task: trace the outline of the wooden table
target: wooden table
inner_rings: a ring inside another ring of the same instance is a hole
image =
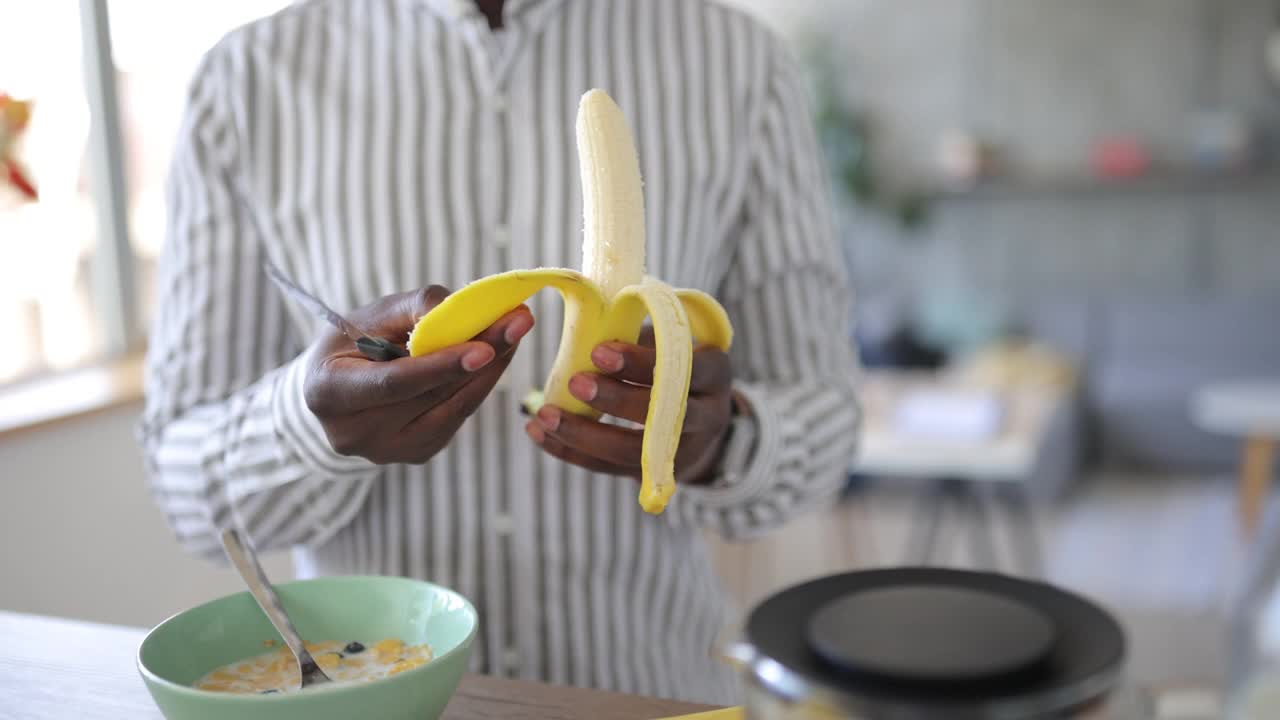
[[[27,615],[0,612],[0,716],[8,720],[37,720],[71,718],[82,720],[158,720],[162,718],[135,668],[136,650],[144,635],[144,630]],[[526,720],[652,720],[712,709],[707,707],[618,694],[483,677],[468,676],[445,713],[446,720],[491,720],[517,717]]]
[[[969,519],[968,528],[975,561],[989,569],[999,569],[994,519],[988,516],[987,504],[1008,517],[1017,539],[1010,548],[1019,555],[1011,570],[1030,577],[1041,574],[1040,544],[1027,484],[1035,473],[1044,471],[1045,449],[1050,433],[1060,429],[1071,388],[1052,386],[991,387],[977,382],[961,373],[899,370],[869,370],[860,378],[863,421],[851,471],[869,477],[921,481],[926,483],[907,543],[905,564],[933,564],[947,560],[938,554],[951,548],[940,541],[943,519],[948,509]],[[999,401],[1002,412],[997,429],[989,434],[971,437],[949,437],[904,431],[897,415],[903,402],[914,393],[927,393],[926,398],[988,394]]]
[[[1208,431],[1243,437],[1243,448],[1239,471],[1238,502],[1242,528],[1251,537],[1256,531],[1271,484],[1277,446],[1280,442],[1280,380],[1260,380],[1215,383],[1199,389],[1193,400],[1192,412],[1195,422]]]
[[[867,370],[861,379],[860,396],[863,412],[863,424],[852,468],[857,472],[888,477],[923,479],[958,476],[983,482],[1014,485],[1024,483],[1034,468],[1046,429],[1059,405],[1064,401],[1064,391],[1056,388],[1025,388],[998,391],[940,373],[921,371]],[[895,414],[901,402],[913,392],[965,395],[986,392],[996,393],[1002,403],[1004,412],[999,429],[989,436],[956,438],[934,437],[903,432],[896,424]]]

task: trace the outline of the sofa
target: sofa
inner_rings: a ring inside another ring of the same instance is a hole
[[[1031,337],[1070,355],[1082,369],[1078,408],[1083,435],[1076,448],[1053,448],[1057,455],[1081,454],[1081,461],[1109,469],[1171,473],[1233,473],[1238,462],[1239,440],[1207,433],[1193,424],[1189,410],[1191,394],[1204,383],[1228,379],[1280,376],[1280,296],[1255,297],[1099,298],[1069,298],[1037,301],[1024,306],[1019,323]],[[1078,442],[1070,433],[1061,435],[1065,442]]]

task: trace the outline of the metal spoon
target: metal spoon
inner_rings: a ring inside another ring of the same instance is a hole
[[[388,361],[408,356],[408,350],[384,338],[369,335],[358,328],[344,317],[330,308],[318,298],[304,290],[285,276],[270,260],[263,259],[264,270],[277,286],[289,297],[299,302],[314,314],[336,327],[354,342],[358,350],[370,360],[379,361]]]
[[[252,549],[233,527],[222,531],[221,540],[226,553],[248,587],[250,592],[296,658],[301,672],[301,687],[305,689],[311,685],[332,682],[314,660],[292,623]]]

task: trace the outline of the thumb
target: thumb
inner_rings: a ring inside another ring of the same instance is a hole
[[[373,305],[368,331],[398,342],[404,341],[419,319],[445,299],[451,292],[441,285],[433,285],[416,290],[384,297]]]

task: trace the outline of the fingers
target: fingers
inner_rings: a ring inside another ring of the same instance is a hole
[[[417,324],[418,320],[446,298],[450,293],[448,289],[438,285],[433,285],[419,290],[389,297],[388,302],[393,306],[388,314],[389,322],[407,334]],[[488,343],[501,355],[514,346],[533,326],[533,317],[527,306],[522,305],[500,318],[474,339]]]
[[[706,394],[717,393],[728,390],[732,385],[732,369],[729,355],[721,350],[711,347],[695,348],[693,356],[690,385],[690,394]]]
[[[422,317],[447,297],[451,292],[441,285],[433,285],[415,291],[388,296],[369,307],[361,310],[352,320],[363,320],[370,326],[365,329],[398,342],[406,342],[408,334]],[[533,317],[527,306],[522,305],[501,318],[474,339],[490,343],[500,355],[512,347],[533,327]]]
[[[535,421],[545,434],[577,452],[635,472],[639,471],[643,437],[642,431],[607,424],[566,412],[554,406],[545,406],[536,414]]]
[[[451,292],[448,288],[438,285],[433,285],[417,290],[387,297],[387,300],[391,306],[384,322],[390,325],[389,330],[407,334],[417,324],[418,320],[446,298]]]
[[[430,390],[460,380],[491,363],[497,354],[490,345],[480,342],[469,342],[423,356],[401,358],[387,362],[375,362],[360,357],[336,356],[327,358],[312,368],[305,383],[305,400],[311,411],[322,417],[354,413],[365,409],[393,404],[409,400]]]
[[[637,477],[639,473],[639,466],[631,467],[599,458],[567,445],[557,437],[546,432],[537,420],[527,423],[526,432],[532,441],[547,453],[564,461],[594,472],[627,477]]]
[[[610,377],[581,372],[570,379],[569,386],[570,393],[577,399],[605,414],[642,424],[646,421],[652,388],[621,382]],[[731,399],[723,393],[692,396],[688,400],[682,431],[686,434],[719,430],[731,412]]]
[[[478,341],[485,342],[492,346],[500,357],[512,352],[519,342],[534,327],[534,317],[527,306],[522,305],[500,318],[474,338]]]
[[[548,453],[565,461],[596,472],[636,478],[642,476],[641,457],[643,442],[642,432],[605,424],[571,414],[550,406],[544,406],[535,419],[526,425],[526,432],[533,441]],[[702,474],[707,463],[715,459],[714,446],[719,436],[715,433],[699,433],[686,436],[676,453],[675,466],[677,477],[683,479]]]
[[[371,361],[350,347],[350,340],[331,330],[317,342],[304,382],[304,401],[319,419],[331,444],[339,453],[362,456],[377,462],[423,462],[441,448],[488,395],[509,363],[520,340],[533,328],[534,320],[528,308],[523,305],[505,314],[472,340],[424,356],[399,358],[385,362]],[[364,331],[402,343],[420,318],[446,298],[450,291],[440,286],[432,286],[411,292],[387,296],[351,314],[352,322]]]
[[[491,392],[511,361],[512,356],[507,354],[459,383],[432,390],[404,405],[409,411],[401,416],[403,421],[402,432],[411,435],[452,435],[479,407]]]
[[[652,387],[624,383],[610,377],[588,373],[579,373],[571,378],[568,385],[571,395],[595,409],[610,415],[638,423],[645,423]]]
[[[474,412],[496,385],[513,358],[514,351],[523,337],[532,329],[534,321],[527,307],[521,306],[497,321],[477,337],[476,342],[488,342],[495,352],[495,360],[465,378],[429,389],[411,400],[402,403],[404,411],[399,415],[404,431],[415,432],[410,426],[419,421],[430,422],[423,417],[428,411],[448,417],[454,416],[458,419],[457,426]],[[442,406],[438,413],[434,410],[438,404]]]
[[[461,426],[477,409],[493,388],[512,359],[512,354],[495,360],[481,369],[456,382],[435,388],[404,402],[370,408],[352,414],[328,418],[324,424],[332,447],[342,454],[357,454],[379,463],[424,463],[449,441]]]
[[[624,343],[611,342],[598,345],[592,352],[592,362],[602,371],[622,381],[642,385],[651,385],[653,381],[653,372],[656,356],[654,349]],[[717,392],[731,385],[732,375],[729,355],[717,349],[707,347],[694,350],[689,390],[691,394]]]
[[[591,353],[592,363],[603,372],[623,381],[644,385],[651,385],[653,381],[653,371],[656,355],[653,349],[621,342],[607,342],[596,346]]]
[[[421,405],[418,412],[439,402],[433,391],[449,387],[490,364],[496,358],[509,358],[521,339],[532,329],[534,321],[528,307],[522,306],[505,315],[488,328],[475,340],[422,356],[401,358],[388,362],[372,362],[358,355],[344,353],[327,357],[310,372],[307,383],[307,405],[319,416],[347,414],[418,399]],[[430,302],[432,288],[421,292],[397,296],[398,312]]]

